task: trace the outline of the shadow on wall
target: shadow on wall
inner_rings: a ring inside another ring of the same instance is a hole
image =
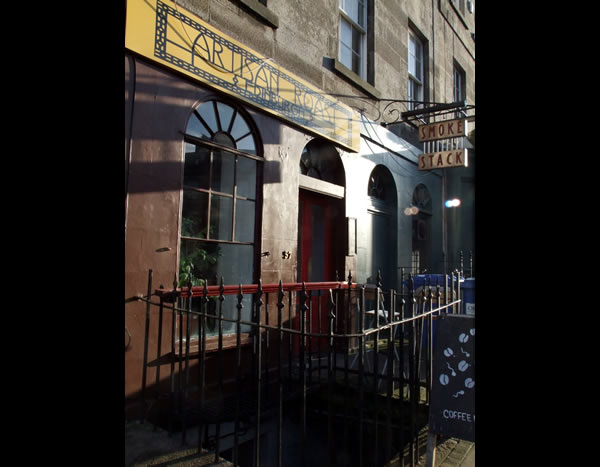
[[[162,162],[132,162],[129,166],[129,178],[128,193],[147,193],[173,191],[178,191],[182,189],[181,178],[181,172],[183,168],[183,163],[166,161]],[[282,163],[279,161],[264,161],[264,175],[263,184],[276,184],[282,182]]]

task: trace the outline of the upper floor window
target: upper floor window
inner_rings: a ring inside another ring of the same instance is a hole
[[[342,64],[362,78],[366,80],[367,68],[367,48],[366,44],[367,38],[367,0],[339,0],[340,21],[339,24],[339,59]]]
[[[409,31],[408,52],[408,100],[412,102],[409,103],[409,110],[414,110],[422,106],[422,104],[413,101],[424,101],[424,49],[423,42],[411,31]]]
[[[466,99],[466,92],[465,73],[460,66],[456,63],[454,63],[453,76],[453,98],[454,102],[462,101]]]
[[[466,75],[463,69],[455,62],[453,72],[453,102],[461,102],[466,100]],[[465,115],[461,112],[456,114],[456,118],[460,118]]]

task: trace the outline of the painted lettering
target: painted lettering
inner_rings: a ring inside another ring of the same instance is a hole
[[[257,72],[256,71],[255,82],[256,86],[257,86],[264,89],[269,89],[269,80],[267,75],[267,71],[263,67],[261,64],[261,66]]]
[[[424,169],[426,167],[425,164],[425,156],[426,155],[422,154],[420,155],[419,156],[419,167],[420,169]]]
[[[444,165],[443,162],[443,155],[441,152],[438,156],[437,162],[437,166],[440,167]]]
[[[255,80],[254,79],[254,75],[252,71],[251,67],[254,62],[255,61],[251,58],[245,57],[243,61],[243,65],[242,67],[240,76],[245,79],[251,81]]]
[[[446,124],[442,123],[438,125],[438,136],[443,136],[445,132],[445,125]]]
[[[456,154],[456,159],[455,163],[458,165],[462,165],[463,163],[461,156],[462,156],[462,151],[457,151]]]
[[[158,28],[153,36],[154,50],[150,56],[138,42],[126,37],[126,46],[172,68],[181,69],[187,74],[197,78],[213,87],[230,91],[246,100],[266,108],[270,111],[308,128],[355,151],[358,139],[354,132],[358,125],[353,122],[353,113],[346,105],[334,99],[329,99],[320,94],[319,90],[298,81],[283,69],[273,65],[268,58],[256,54],[251,50],[233,41],[209,27],[205,27],[202,19],[192,16],[188,17],[184,14],[158,2],[155,12],[157,20],[165,27]],[[132,23],[127,31],[135,31],[149,20],[140,18]],[[230,76],[223,76],[223,72],[228,72]],[[153,2],[146,2],[150,8]],[[186,49],[189,54],[184,59]]]
[[[471,423],[475,422],[475,414],[468,413],[454,410],[443,409],[442,414],[443,418],[447,419],[464,421],[465,422]]]
[[[420,126],[419,130],[420,132],[420,139],[422,140],[426,138],[425,130],[425,126]]]
[[[222,45],[220,43],[213,39],[213,58],[212,63],[219,67],[225,70],[225,66],[221,58],[221,54],[224,50]]]
[[[452,121],[448,123],[448,134],[449,136],[453,134],[454,130],[453,128],[454,124],[454,122]]]
[[[201,33],[196,37],[192,48],[193,54],[192,59],[192,63],[194,63],[194,57],[197,56],[203,58],[209,62],[212,62],[210,54],[210,49],[208,44],[206,38],[205,34]],[[197,53],[200,51],[202,53]]]

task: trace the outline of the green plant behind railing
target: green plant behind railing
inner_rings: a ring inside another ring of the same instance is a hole
[[[220,253],[220,249],[217,245],[213,252],[203,248],[203,242],[198,242],[192,251],[181,249],[179,273],[179,287],[187,287],[191,280],[192,286],[201,286],[205,285],[205,278],[211,276],[210,271],[217,263]],[[205,230],[198,233],[193,227],[194,221],[188,218],[184,218],[182,225],[182,236],[206,238]]]

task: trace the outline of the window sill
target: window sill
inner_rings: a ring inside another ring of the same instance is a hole
[[[334,58],[333,59],[329,59],[332,63],[332,67],[334,72],[342,77],[358,88],[372,97],[379,99],[381,97],[381,93],[373,86],[361,78],[355,73],[340,62]]]
[[[223,350],[235,349],[237,346],[237,334],[229,334],[221,336],[223,341],[222,346]],[[209,353],[218,351],[218,336],[208,336],[206,342],[206,352]],[[190,355],[196,355],[200,353],[198,339],[190,339],[190,350],[189,348]],[[251,337],[249,333],[240,333],[240,345],[245,346],[251,344]],[[179,356],[179,346],[177,342],[175,354]],[[182,350],[185,352],[185,343],[184,341]],[[184,357],[183,353],[182,357]]]
[[[148,367],[153,367],[176,363],[180,361],[185,361],[185,341],[182,346],[182,354],[179,353],[179,343],[176,342],[175,353],[170,352],[161,356],[160,358],[148,363]],[[230,335],[224,335],[222,349],[225,350],[231,350],[237,347],[237,334],[232,334]],[[197,339],[190,340],[189,357],[192,360],[199,358],[200,351],[198,341]],[[218,351],[218,336],[212,336],[207,338],[206,347],[206,353],[210,353]],[[240,333],[240,346],[245,347],[251,344],[251,337],[249,333]]]
[[[256,0],[238,0],[245,8],[258,17],[261,21],[265,23],[269,26],[273,28],[279,28],[279,20],[277,15],[276,15],[266,7],[262,4]]]

